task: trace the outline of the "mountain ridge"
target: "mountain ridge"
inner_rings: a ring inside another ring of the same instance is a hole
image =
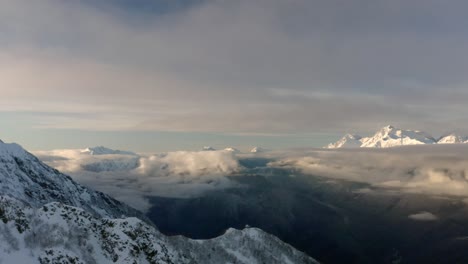
[[[0,262],[11,263],[59,263],[63,264],[108,263],[188,263],[240,263],[245,264],[261,262],[266,263],[293,263],[316,264],[316,261],[275,237],[255,228],[246,228],[242,230],[229,229],[221,236],[208,240],[194,240],[179,236],[168,237],[162,234],[155,228],[135,217],[117,219],[103,218],[96,217],[82,209],[56,202],[49,203],[37,208],[32,208],[13,198],[6,196],[0,196],[0,237],[4,242],[0,244]]]
[[[0,194],[9,196],[24,202],[28,205],[34,207],[40,206],[49,202],[58,201],[65,204],[82,208],[95,215],[102,217],[120,217],[121,215],[136,216],[148,222],[142,213],[118,201],[103,193],[89,189],[74,182],[70,176],[63,174],[57,170],[50,167],[28,152],[19,145],[15,143],[0,143]]]
[[[406,130],[395,127],[391,125],[387,125],[379,130],[370,137],[362,137],[358,135],[347,134],[336,142],[329,144],[323,148],[333,149],[340,148],[386,148],[410,145],[431,144],[445,144],[468,143],[468,137],[462,136],[455,133],[451,133],[436,139],[427,133],[417,130]]]
[[[94,147],[89,147],[81,151],[81,153],[85,154],[94,155],[129,155],[136,156],[137,154],[133,152],[129,151],[125,151],[112,149],[102,146],[98,146]]]

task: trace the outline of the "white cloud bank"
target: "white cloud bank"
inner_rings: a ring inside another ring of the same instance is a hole
[[[72,175],[76,181],[106,193],[138,209],[145,211],[151,206],[146,197],[151,196],[191,197],[208,190],[230,187],[236,185],[225,177],[239,171],[241,167],[233,153],[229,151],[204,151],[196,152],[180,151],[161,154],[136,156],[132,155],[91,155],[81,150],[55,150],[51,151],[38,151],[33,153],[49,165],[65,173]]]
[[[453,146],[415,146],[381,150],[348,150],[330,151],[320,150],[304,153],[297,153],[270,163],[268,166],[295,169],[302,173],[339,179],[369,183],[377,187],[410,192],[462,196],[468,196],[468,146],[455,145]]]
[[[226,177],[244,172],[248,173],[248,169],[241,166],[239,161],[241,157],[251,158],[253,154],[235,154],[230,151],[202,151],[196,152],[180,151],[151,155],[102,155],[94,156],[84,153],[80,150],[58,150],[50,151],[34,152],[46,163],[72,176],[79,182],[109,194],[143,211],[149,207],[148,196],[187,197],[200,195],[205,191],[236,186],[236,183]],[[405,192],[468,197],[468,145],[441,145],[433,146],[427,145],[385,149],[329,150],[317,149],[305,151],[273,151],[255,154],[255,158],[266,158],[273,161],[268,163],[268,167],[292,170],[290,174],[298,173],[359,182],[368,183],[372,186],[354,191],[358,193],[371,193],[377,191]]]

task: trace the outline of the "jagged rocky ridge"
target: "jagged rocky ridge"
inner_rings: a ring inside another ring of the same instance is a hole
[[[0,200],[0,240],[0,263],[88,263],[92,264],[97,263],[317,263],[311,258],[289,246],[273,236],[253,227],[242,230],[228,229],[224,235],[210,240],[191,240],[181,236],[168,237],[163,235],[153,227],[134,217],[121,219],[97,218],[82,209],[58,203],[50,203],[38,208],[32,208],[17,200],[3,196]]]
[[[362,137],[358,135],[354,135],[348,134],[336,142],[328,145],[324,148],[355,148],[359,147],[376,148],[384,148],[408,145],[431,144],[445,144],[468,143],[468,137],[461,136],[454,133],[449,134],[436,139],[424,132],[416,130],[403,130],[389,125],[384,127],[378,131],[371,137]]]
[[[133,216],[146,220],[141,213],[103,194],[84,187],[76,183],[69,177],[46,165],[16,144],[0,144],[0,242],[0,263],[168,263],[317,263],[315,260],[300,252],[275,237],[255,228],[247,228],[243,230],[228,229],[224,235],[210,240],[192,240],[181,236],[171,237],[164,236],[152,225]]]

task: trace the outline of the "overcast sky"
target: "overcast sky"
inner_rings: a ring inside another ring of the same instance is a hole
[[[263,145],[270,147],[322,146],[345,132],[370,133],[387,124],[409,129],[427,130],[435,136],[455,130],[468,134],[468,47],[468,2],[461,0],[238,0],[227,1],[179,0],[73,0],[0,0],[0,138],[21,143],[30,149],[70,148],[101,144],[140,151],[200,148],[204,145]]]

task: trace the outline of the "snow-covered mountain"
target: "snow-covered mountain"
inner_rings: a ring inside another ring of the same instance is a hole
[[[260,147],[255,147],[251,149],[250,152],[253,153],[260,153],[265,151],[266,150]]]
[[[345,136],[336,142],[335,143],[331,143],[325,148],[349,148],[360,147],[362,144],[362,140],[361,136],[357,135],[346,134]]]
[[[408,130],[404,130],[390,126],[386,126],[374,134],[374,136],[364,139],[363,139],[361,147],[365,147],[384,148],[398,146],[406,145],[429,144],[433,144],[437,141],[431,136],[423,132],[419,131]]]
[[[31,207],[13,198],[0,196],[0,248],[0,263],[74,263],[78,264],[99,263],[249,263],[318,263],[311,258],[289,246],[273,236],[254,228],[247,228],[243,230],[230,229],[222,236],[209,240],[192,240],[181,236],[167,237],[148,224],[134,217],[118,219],[98,218],[79,208],[65,205],[57,202],[46,204],[38,208]]]
[[[136,153],[129,151],[116,150],[112,149],[102,146],[98,146],[94,147],[90,147],[83,150],[82,151],[83,154],[98,155],[137,155]]]
[[[328,145],[324,148],[349,148],[356,147],[379,148],[384,148],[407,145],[432,144],[443,144],[464,143],[468,143],[468,138],[453,133],[442,137],[438,140],[437,140],[428,134],[424,132],[416,130],[403,130],[389,125],[384,127],[378,131],[371,137],[363,137],[356,135],[352,135],[348,134],[336,142]]]
[[[226,151],[234,153],[240,153],[240,151],[236,148],[232,147],[228,147],[223,150]]]
[[[253,227],[240,230],[229,229],[223,236],[208,240],[192,240],[181,236],[169,237],[163,235],[152,225],[147,223],[145,218],[142,214],[104,194],[92,190],[75,183],[71,178],[48,166],[16,144],[0,143],[0,242],[0,263],[127,263],[296,263],[317,263],[316,261],[273,236]]]
[[[468,143],[468,137],[459,135],[455,133],[450,133],[450,134],[443,136],[438,140],[438,144],[449,144],[464,143]]]
[[[103,217],[119,217],[123,215],[143,217],[141,213],[110,197],[100,192],[95,191],[82,186],[73,181],[70,177],[59,172],[59,171],[48,166],[18,145],[13,143],[12,144],[0,143],[0,195],[5,195],[19,200],[32,207],[37,207],[50,202],[59,202],[69,205],[79,207],[95,215]]]
[[[204,146],[202,149],[202,151],[215,151],[216,149],[210,146]]]

